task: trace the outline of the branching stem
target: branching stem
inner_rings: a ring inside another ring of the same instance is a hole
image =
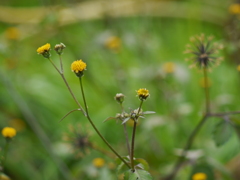
[[[81,77],[79,77],[81,91],[82,93],[84,103],[86,114],[86,116],[92,126],[96,132],[99,136],[104,142],[112,151],[127,167],[131,168],[129,164],[119,155],[116,151],[108,142],[102,135],[97,128],[90,117],[88,111],[88,109],[85,97],[83,86]]]

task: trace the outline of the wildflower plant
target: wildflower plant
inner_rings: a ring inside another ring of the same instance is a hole
[[[83,100],[83,107],[79,102],[75,96],[68,83],[65,77],[64,72],[62,58],[63,50],[67,47],[62,43],[55,45],[54,51],[58,54],[60,63],[60,68],[55,64],[51,58],[50,49],[51,51],[49,42],[37,49],[37,53],[48,59],[53,66],[60,75],[68,89],[72,97],[77,104],[78,108],[71,111],[66,114],[61,120],[62,120],[70,114],[75,111],[81,111],[86,118],[89,122],[97,134],[113,153],[117,156],[118,168],[118,174],[124,174],[124,179],[132,180],[135,179],[142,179],[149,180],[153,178],[148,171],[148,163],[144,160],[140,158],[135,158],[134,154],[135,136],[139,117],[143,119],[145,114],[151,114],[155,112],[149,111],[143,112],[142,107],[143,103],[150,95],[149,91],[145,88],[140,88],[137,92],[137,97],[139,98],[140,102],[139,106],[135,109],[129,112],[125,112],[123,104],[125,97],[122,93],[118,93],[115,97],[115,99],[120,105],[121,109],[121,113],[119,113],[114,117],[108,117],[105,121],[113,119],[120,120],[123,127],[126,140],[127,152],[127,156],[121,156],[117,150],[112,147],[109,142],[105,139],[92,120],[92,119],[88,110],[87,100],[86,100],[83,82],[84,73],[87,67],[87,63],[82,60],[82,59],[74,61],[71,65],[71,69],[75,74],[79,80],[82,98]],[[130,120],[134,122],[131,139],[129,138],[126,126],[126,122]],[[103,159],[95,159],[93,163],[97,167],[101,167],[104,163]],[[96,149],[96,146],[89,143],[88,145]]]
[[[5,174],[4,175],[3,169],[4,171],[4,165],[6,164],[7,158],[7,154],[9,150],[9,146],[13,138],[14,137],[15,137],[17,133],[16,129],[15,129],[11,127],[4,127],[1,132],[3,137],[5,138],[6,142],[4,147],[3,152],[0,152],[3,154],[0,154],[0,179],[4,179],[9,180],[11,179]]]
[[[218,54],[223,47],[221,44],[215,43],[212,42],[213,37],[206,38],[204,34],[190,38],[191,44],[187,45],[187,49],[184,53],[189,53],[193,56],[186,61],[192,61],[190,68],[194,67],[198,69],[203,72],[203,82],[202,82],[204,90],[205,98],[205,112],[197,125],[193,130],[189,136],[185,145],[170,174],[163,179],[166,180],[174,180],[178,172],[186,161],[186,157],[194,142],[196,136],[205,123],[212,117],[220,118],[220,121],[217,123],[213,132],[213,138],[217,146],[220,146],[227,142],[231,136],[234,128],[239,131],[238,123],[235,122],[229,117],[235,114],[240,114],[240,111],[234,111],[218,113],[214,113],[212,112],[209,89],[210,85],[208,74],[210,68],[219,65],[222,59]],[[202,173],[197,173],[192,176],[192,180],[203,180],[207,179],[208,174]]]

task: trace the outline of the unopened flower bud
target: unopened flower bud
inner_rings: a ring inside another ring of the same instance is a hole
[[[62,43],[58,44],[56,44],[54,48],[54,49],[60,56],[63,52],[63,48],[64,49],[67,47]]]
[[[118,103],[122,104],[124,100],[124,96],[125,97],[122,93],[117,93],[115,97],[114,98]]]

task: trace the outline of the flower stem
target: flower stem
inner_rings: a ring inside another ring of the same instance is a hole
[[[129,141],[128,134],[127,130],[126,123],[123,124],[124,131],[126,142],[126,144],[129,156],[130,156],[131,151]]]
[[[60,68],[62,75],[64,72],[62,60],[62,57],[63,56],[59,55],[60,63]]]
[[[54,64],[50,58],[48,58],[50,62],[57,71],[59,73],[68,89],[68,90],[76,103],[77,103],[78,106],[84,115],[86,116],[86,112],[84,110],[81,105],[76,98],[69,85],[64,75],[63,70],[62,61],[60,57],[60,62],[61,70],[59,70],[57,66]]]
[[[136,114],[136,119],[134,119],[134,123],[132,135],[131,150],[130,159],[131,165],[131,169],[133,173],[135,169],[134,168],[134,152],[135,138],[137,123],[140,111],[141,111],[142,103],[143,105],[143,100],[141,100],[140,105],[138,109],[137,116]]]
[[[84,103],[86,114],[86,116],[92,126],[96,132],[99,136],[104,142],[112,151],[128,168],[131,168],[129,164],[119,155],[116,151],[108,142],[102,135],[93,122],[89,115],[86,101],[84,92],[83,87],[82,80],[80,76],[79,78],[81,91],[82,93]]]
[[[6,141],[5,146],[3,152],[3,157],[2,166],[4,167],[5,164],[7,159],[7,155],[9,147],[9,146],[11,139],[7,138],[6,137]]]
[[[207,68],[205,66],[203,70],[204,76],[204,84],[205,94],[206,108],[206,114],[209,114],[210,112],[210,105],[209,90],[209,85],[207,72]]]
[[[126,144],[129,156],[130,156],[130,152],[131,153],[129,141],[128,134],[127,130],[126,123],[123,124],[124,133],[126,141]],[[123,103],[120,103],[122,114],[126,113],[125,112],[124,108],[122,104]]]
[[[184,149],[183,149],[182,153],[179,157],[175,165],[171,174],[164,179],[166,180],[173,180],[177,174],[178,172],[185,160],[185,158],[187,154],[187,152],[191,147],[197,134],[206,121],[209,116],[208,114],[204,115],[203,117],[195,128],[190,135],[188,139]]]

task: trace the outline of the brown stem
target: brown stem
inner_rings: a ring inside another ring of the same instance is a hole
[[[81,91],[82,93],[84,103],[86,112],[86,116],[92,126],[96,132],[99,136],[104,142],[111,150],[127,167],[131,168],[129,164],[119,155],[116,151],[108,142],[102,135],[93,122],[89,115],[86,101],[84,91],[81,77],[79,77]]]
[[[177,174],[179,170],[183,164],[185,160],[185,155],[186,157],[187,152],[191,147],[194,141],[194,139],[199,131],[206,121],[209,116],[209,115],[205,114],[207,115],[204,115],[200,122],[198,124],[192,132],[188,139],[184,149],[183,149],[182,153],[179,157],[174,167],[172,172],[171,172],[169,176],[168,176],[163,180],[173,180]]]
[[[209,114],[210,112],[210,104],[209,89],[209,85],[207,72],[207,68],[205,68],[203,69],[204,77],[204,84],[205,94],[206,108],[206,114]]]
[[[63,73],[63,70],[60,71],[52,61],[49,57],[49,60],[54,67],[57,71],[59,73],[68,89],[68,90],[76,103],[77,103],[78,106],[84,115],[86,116],[86,113],[78,101],[71,89]],[[59,64],[61,64],[61,69],[62,67],[62,63]],[[61,62],[61,60],[59,61]]]
[[[132,135],[131,151],[130,157],[131,167],[132,172],[134,172],[134,152],[135,138],[137,123],[139,117],[139,113],[140,113],[143,102],[143,100],[141,100],[140,105],[138,109],[138,111],[136,115],[136,118],[132,120],[134,120],[134,123]]]

